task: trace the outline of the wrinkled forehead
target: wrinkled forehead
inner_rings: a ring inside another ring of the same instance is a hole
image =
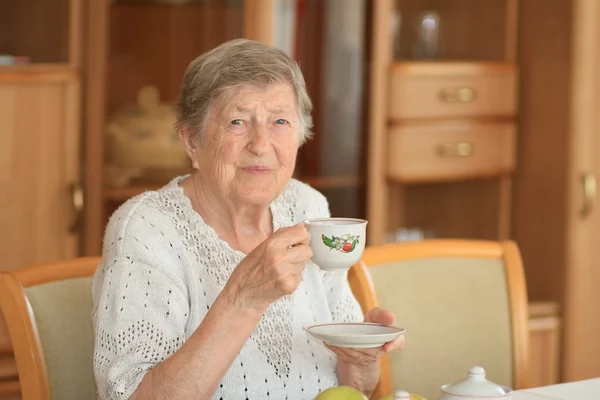
[[[295,92],[290,84],[286,83],[273,83],[265,86],[245,85],[235,86],[224,91],[216,100],[211,113],[217,118],[240,112],[247,112],[266,111],[273,114],[292,114],[297,117],[298,110]]]

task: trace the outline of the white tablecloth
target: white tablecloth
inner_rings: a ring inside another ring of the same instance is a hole
[[[513,400],[596,400],[600,400],[600,378],[554,385],[517,391],[513,392]]]

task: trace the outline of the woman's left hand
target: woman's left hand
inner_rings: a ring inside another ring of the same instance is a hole
[[[401,350],[405,344],[405,340],[404,335],[401,335],[393,341],[385,343],[382,347],[361,349],[338,347],[330,346],[325,343],[326,346],[337,355],[339,361],[358,366],[367,366],[374,363],[387,353],[397,350]],[[374,308],[369,311],[365,318],[365,322],[372,322],[391,326],[394,322],[394,314],[381,308]]]

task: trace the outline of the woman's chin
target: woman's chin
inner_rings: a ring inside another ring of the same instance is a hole
[[[266,187],[262,185],[248,185],[238,190],[238,198],[241,202],[245,204],[260,205],[265,205],[267,206],[277,197],[278,193],[273,184]]]

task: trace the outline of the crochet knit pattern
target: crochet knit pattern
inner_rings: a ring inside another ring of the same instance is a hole
[[[179,182],[186,177],[178,177],[159,190],[146,192],[127,201],[112,215],[105,234],[102,262],[94,277],[92,290],[94,305],[92,316],[95,330],[94,366],[100,399],[127,399],[136,389],[147,371],[174,353],[192,335],[223,288],[232,272],[246,255],[233,249],[194,211]],[[293,295],[286,296],[271,304],[225,375],[212,399],[242,399],[313,399],[321,391],[337,384],[335,355],[308,335],[304,328],[310,325],[335,321],[363,321],[363,314],[348,286],[346,274],[326,274],[312,263],[307,263],[301,283]],[[270,208],[274,230],[296,224],[307,218],[329,217],[328,203],[323,195],[306,184],[292,179]]]

